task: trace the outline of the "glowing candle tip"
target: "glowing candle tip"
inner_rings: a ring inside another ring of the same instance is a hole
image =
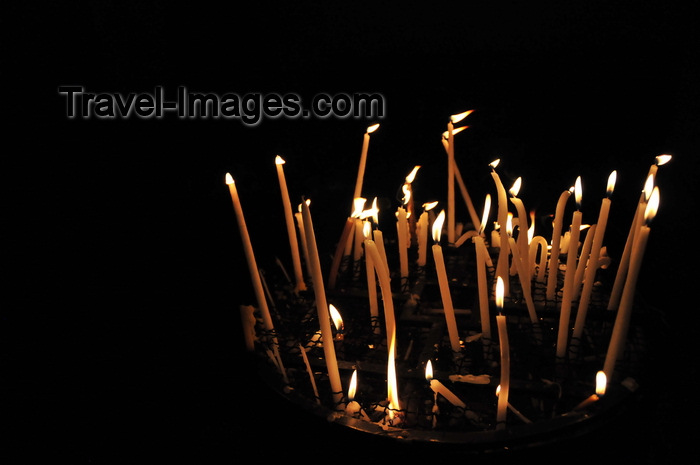
[[[278,165],[281,165],[286,163],[285,161],[281,156],[277,155],[275,159],[275,163]]]
[[[230,173],[226,173],[225,180],[226,184],[231,185],[229,184],[234,184],[234,181]]]
[[[369,134],[374,132],[379,128],[380,124],[378,123],[373,125],[372,125],[367,128],[366,132]]]

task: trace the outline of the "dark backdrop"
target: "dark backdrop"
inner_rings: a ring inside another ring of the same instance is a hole
[[[170,96],[178,85],[209,93],[294,92],[308,99],[320,92],[379,92],[385,97],[387,113],[371,143],[364,189],[393,203],[396,190],[414,165],[423,165],[415,185],[425,201],[444,198],[444,155],[439,139],[449,115],[473,108],[469,130],[458,137],[458,162],[478,206],[491,187],[486,164],[501,157],[505,185],[523,176],[522,199],[544,215],[552,211],[558,195],[581,174],[584,182],[584,222],[594,222],[609,171],[619,170],[609,233],[613,252],[623,240],[649,165],[657,154],[673,153],[673,161],[659,170],[661,206],[654,224],[640,283],[643,299],[658,310],[659,324],[653,336],[658,371],[638,408],[607,430],[567,444],[533,452],[532,457],[624,457],[647,463],[671,463],[690,449],[688,429],[680,421],[698,417],[695,397],[697,320],[693,296],[697,252],[695,240],[698,119],[697,18],[686,5],[664,2],[507,3],[419,6],[309,2],[248,6],[99,1],[82,4],[3,6],[3,184],[2,259],[8,303],[3,306],[3,401],[20,409],[7,425],[20,435],[7,455],[44,453],[76,463],[158,463],[186,458],[189,463],[231,462],[246,449],[267,460],[407,459],[429,454],[417,448],[388,447],[338,431],[280,401],[244,369],[237,305],[251,302],[252,293],[224,175],[229,171],[236,179],[259,260],[277,256],[289,261],[273,157],[282,154],[293,203],[303,196],[311,198],[322,253],[330,253],[348,213],[364,130],[377,119],[275,119],[250,128],[235,120],[178,119],[68,120],[58,85],[81,85],[92,91],[148,92],[160,84]]]

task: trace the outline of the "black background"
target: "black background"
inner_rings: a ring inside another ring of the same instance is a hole
[[[594,222],[609,172],[619,170],[609,229],[611,255],[619,249],[650,164],[658,153],[673,153],[673,161],[659,170],[661,207],[654,222],[641,278],[640,297],[659,312],[653,338],[655,371],[638,406],[606,429],[561,445],[498,456],[500,461],[534,458],[588,463],[594,458],[634,460],[639,463],[674,463],[693,450],[691,433],[697,420],[697,319],[695,301],[698,117],[697,17],[686,2],[552,2],[443,5],[287,3],[259,3],[253,6],[96,1],[80,5],[40,4],[2,7],[3,50],[2,261],[7,302],[2,310],[2,400],[19,415],[2,415],[9,431],[19,435],[3,452],[10,463],[28,463],[35,454],[76,463],[226,463],[242,458],[246,449],[262,461],[373,461],[427,459],[435,451],[352,436],[299,412],[269,393],[244,364],[237,306],[252,301],[249,277],[224,176],[229,171],[236,179],[255,249],[263,262],[273,256],[289,261],[274,163],[275,154],[283,156],[292,199],[311,198],[322,253],[330,254],[349,209],[364,129],[376,119],[268,119],[250,128],[235,120],[180,119],[70,120],[65,117],[65,99],[56,92],[59,85],[81,85],[94,92],[149,92],[160,84],[171,97],[179,84],[197,92],[294,92],[308,99],[320,92],[378,92],[385,96],[387,114],[371,143],[364,190],[392,202],[403,178],[415,164],[423,165],[415,185],[422,202],[443,197],[444,154],[439,138],[451,114],[475,108],[457,142],[458,164],[476,200],[492,189],[486,165],[499,157],[505,185],[523,176],[522,200],[543,215],[551,212],[559,194],[581,174],[584,184],[584,222]]]

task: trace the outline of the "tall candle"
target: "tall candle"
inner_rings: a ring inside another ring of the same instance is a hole
[[[231,175],[227,172],[226,177],[226,182],[228,186],[239,227],[240,234],[250,274],[254,292],[262,317],[265,330],[271,335],[273,352],[274,357],[285,383],[289,382],[279,352],[279,346],[274,327],[256,261],[252,243],[247,228],[240,200],[235,183]]]
[[[580,176],[576,179],[575,188],[575,192],[577,208],[573,215],[571,226],[569,246],[567,253],[567,263],[565,273],[560,314],[556,352],[556,358],[563,358],[566,352],[569,330],[571,309],[575,278],[575,274],[578,255],[578,249],[580,229],[582,214],[580,210],[581,198],[581,180]]]
[[[479,219],[473,204],[472,200],[455,159],[453,161],[453,166],[455,178],[457,182],[469,213],[475,230],[479,230],[481,226],[479,222]],[[449,155],[449,150],[448,133],[447,131],[443,134],[442,141],[445,151],[445,153]],[[454,135],[470,126],[463,126],[453,130],[453,135]]]
[[[445,217],[444,209],[442,210],[435,222],[433,226],[433,238],[435,242],[432,249],[443,307],[446,320],[451,347],[454,352],[460,352],[461,348],[455,314],[450,291],[442,249],[439,243],[442,227]]]
[[[362,188],[368,150],[370,138],[370,134],[377,130],[380,124],[375,124],[368,127],[365,134],[364,133],[361,155],[353,198],[361,197]]]
[[[508,213],[508,203],[506,191],[495,169],[501,160],[496,160],[490,164],[492,169],[491,174],[496,186],[498,203],[498,221],[501,229],[500,240],[500,247],[499,256],[497,264],[496,275],[503,277],[504,292],[504,296],[509,296],[509,249],[508,238],[502,233],[507,223]]]
[[[575,274],[572,299],[575,301],[579,299],[585,270],[587,266],[589,258],[593,240],[597,226],[596,224],[589,226],[581,226],[581,230],[585,230],[587,227],[586,235],[581,250]]]
[[[635,235],[643,223],[644,215],[648,200],[654,187],[654,181],[655,171],[650,170],[650,174],[647,176],[644,188],[639,200],[624,249],[619,263],[617,272],[609,300],[608,307],[609,310],[615,310],[619,304],[629,266],[630,256],[634,246]]]
[[[542,236],[534,236],[531,241],[529,247],[529,253],[531,273],[534,273],[537,268],[536,281],[540,283],[544,283],[546,279],[548,248],[548,241]],[[539,260],[538,257],[538,250],[539,252]]]
[[[514,239],[509,234],[509,243],[513,256],[513,262],[516,264],[523,294],[532,325],[539,325],[538,320],[532,295],[531,282],[527,276],[526,268],[529,268],[529,264],[527,260],[523,259],[520,255],[520,251]]]
[[[518,233],[517,246],[519,247],[520,257],[524,260],[529,259],[529,249],[527,215],[526,210],[521,199],[517,197],[521,186],[522,178],[518,177],[509,191],[511,195],[510,200],[516,208],[518,216]],[[526,265],[522,272],[526,275],[522,278],[529,282],[531,278],[530,267]]]
[[[623,354],[636,290],[636,285],[650,231],[649,224],[656,214],[659,202],[659,192],[658,187],[654,187],[644,213],[644,224],[639,228],[630,259],[630,264],[616,317],[610,342],[606,356],[603,370],[608,380],[612,379],[617,359]]]
[[[389,270],[382,258],[375,241],[371,240],[365,240],[366,252],[373,264],[379,283],[382,294],[382,300],[384,311],[387,340],[387,342],[395,331],[395,319]]]
[[[561,236],[563,227],[563,219],[567,202],[574,188],[562,192],[557,203],[554,220],[551,242],[551,248],[548,268],[548,272],[546,292],[546,299],[552,302],[555,298],[558,278],[560,247]]]
[[[447,219],[448,244],[454,244],[455,240],[455,192],[454,188],[455,176],[455,161],[454,138],[455,131],[454,124],[458,123],[468,116],[474,110],[470,110],[465,112],[451,116],[447,126],[448,138],[448,174],[447,185],[448,191],[447,202],[448,206]]]
[[[283,203],[287,229],[291,252],[293,267],[295,278],[295,289],[299,291],[307,290],[304,280],[299,252],[299,247],[296,234],[296,230],[294,225],[293,214],[285,176],[283,170],[284,160],[277,154],[275,161],[278,177]]]
[[[608,178],[606,197],[602,200],[590,254],[587,265],[573,332],[572,339],[572,347],[580,341],[584,328],[593,288],[600,259],[601,250],[610,210],[611,202],[610,197],[613,192],[616,180],[616,171],[613,171]]]
[[[302,252],[304,257],[304,261],[308,275],[311,276],[311,271],[305,232],[303,224],[303,220],[301,211],[302,209],[301,204],[298,204],[298,213],[295,213],[295,217],[297,225],[299,232],[299,237],[301,244]],[[307,198],[306,202],[311,202]]]
[[[402,281],[402,285],[406,284],[405,282],[408,278],[409,273],[408,262],[408,226],[406,210],[402,207],[397,208],[397,240],[400,264],[400,276]]]
[[[377,334],[381,331],[378,323],[379,319],[377,288],[377,281],[375,273],[374,264],[371,255],[367,253],[368,243],[371,239],[372,233],[370,222],[366,222],[364,227],[365,245],[365,254],[366,276],[368,287],[368,293],[370,312],[371,321],[375,334]]]
[[[335,289],[337,278],[339,271],[341,262],[345,253],[346,248],[348,241],[354,234],[354,218],[348,217],[346,221],[339,241],[336,247],[336,250],[332,260],[328,283],[329,289]]]
[[[336,356],[330,319],[330,313],[326,298],[322,273],[311,215],[309,207],[304,201],[302,204],[302,213],[312,269],[312,277],[314,293],[319,320],[320,327],[322,334],[324,355],[330,382],[333,402],[335,407],[339,406],[343,400],[343,390],[340,378]]]
[[[488,284],[486,270],[486,258],[487,251],[483,237],[480,234],[471,238],[475,245],[477,269],[478,297],[480,312],[480,316],[482,331],[482,336],[485,340],[490,341],[491,337]]]
[[[426,265],[427,257],[427,240],[428,218],[428,213],[424,211],[420,216],[417,223],[418,249],[417,265],[420,267],[424,267]]]
[[[496,430],[505,429],[509,399],[510,371],[510,354],[506,316],[502,315],[501,311],[503,307],[504,287],[504,280],[498,275],[496,289],[496,302],[499,313],[496,317],[499,337],[500,359],[500,383],[501,389],[498,397],[497,410],[497,421]]]

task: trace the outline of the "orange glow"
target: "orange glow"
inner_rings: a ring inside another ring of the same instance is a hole
[[[372,217],[373,220],[375,224],[378,224],[378,214],[379,210],[377,206],[377,198],[375,197],[372,203],[372,207],[370,209],[364,210],[362,212],[359,217],[361,219],[366,219],[370,217]]]
[[[278,154],[275,159],[275,164],[280,165],[284,164],[286,163],[284,159],[282,159]]]
[[[655,162],[656,165],[659,166],[663,165],[667,163],[672,159],[672,155],[668,154],[663,154],[656,157]]]
[[[307,206],[310,206],[311,201],[309,200],[311,199],[306,199],[305,202]],[[302,211],[302,204],[299,204],[298,207],[298,212],[301,213]]]
[[[423,207],[425,211],[428,211],[432,209],[436,206],[437,206],[439,202],[437,201],[432,201],[434,202],[430,202],[423,204]]]
[[[575,199],[578,209],[581,206],[582,194],[581,178],[579,175],[576,179],[574,187]]]
[[[652,174],[647,177],[647,178],[645,183],[643,192],[645,196],[645,200],[648,202],[650,198],[650,196],[654,187],[654,175]]]
[[[652,221],[656,214],[658,209],[659,203],[659,196],[660,196],[658,187],[654,187],[646,207],[644,217],[645,221],[647,224]]]
[[[420,165],[416,165],[411,172],[407,175],[405,179],[406,183],[412,183],[414,180],[418,171],[421,167]]]
[[[527,233],[528,237],[528,244],[531,243],[532,239],[534,238],[535,228],[535,218],[536,220],[535,211],[531,209],[530,214],[530,226]]]
[[[329,307],[330,315],[336,329],[337,330],[339,331],[344,329],[343,321],[341,316],[339,312],[334,305],[330,304]]]
[[[510,237],[511,237],[513,232],[513,228],[512,224],[513,214],[510,212],[508,212],[507,217],[506,228],[506,232],[509,238]]]
[[[500,159],[497,159],[488,164],[493,169],[494,169],[499,165],[500,161]]]
[[[475,110],[469,110],[464,112],[450,116],[450,121],[454,124],[455,124],[461,121],[474,111]]]
[[[607,382],[607,378],[604,372],[602,371],[598,371],[596,375],[596,387],[595,391],[597,395],[604,395],[606,391]]]
[[[379,128],[380,124],[378,123],[373,125],[372,125],[367,128],[366,132],[369,134],[374,132]]]
[[[445,213],[444,208],[437,217],[434,222],[432,228],[432,234],[433,240],[437,243],[441,242],[440,241],[442,230],[445,218]]]
[[[501,385],[499,384],[496,389],[496,396],[498,397],[500,393],[501,389]]]
[[[353,204],[354,206],[353,211],[351,215],[351,217],[355,218],[359,218],[361,215],[363,211],[366,200],[365,198],[357,197],[358,198],[354,198]]]
[[[403,200],[403,204],[406,205],[409,203],[411,196],[411,189],[410,189],[408,184],[403,184],[402,186],[402,190],[404,195]]]
[[[348,400],[351,401],[353,400],[356,393],[357,385],[357,370],[354,370],[353,374],[351,378],[349,387],[348,392]]]
[[[504,291],[505,293],[503,278],[500,276],[497,277],[496,290],[496,295],[495,299],[497,308],[501,309],[503,308],[504,300]]]
[[[617,174],[616,170],[613,170],[609,176],[607,186],[606,194],[609,198],[612,194],[616,183]]]
[[[226,173],[225,180],[225,181],[227,185],[234,184],[234,181],[230,173]]]
[[[509,191],[510,193],[513,197],[517,197],[518,194],[520,190],[522,182],[522,178],[518,177]]]
[[[486,224],[487,224],[491,206],[491,198],[490,194],[486,194],[484,205],[484,209],[482,215],[480,227],[479,234],[483,233]]]
[[[433,377],[433,369],[432,364],[430,360],[428,360],[426,364],[425,372],[425,376],[426,380],[430,381]]]
[[[463,131],[469,127],[467,124],[466,126],[462,126],[458,128],[454,128],[452,132],[453,136]],[[444,139],[448,139],[449,137],[449,133],[450,132],[447,131],[443,132],[442,136]]]

